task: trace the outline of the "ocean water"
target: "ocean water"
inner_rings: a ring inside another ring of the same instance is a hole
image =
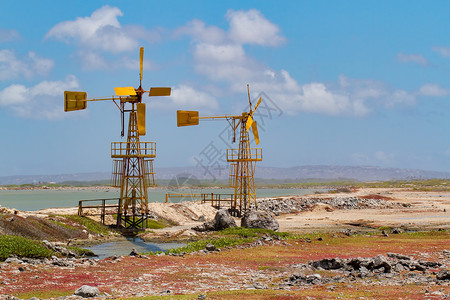
[[[24,211],[34,211],[47,208],[68,207],[77,207],[80,200],[103,199],[119,198],[119,189],[85,188],[87,189],[68,189],[16,190],[0,190],[0,206],[5,207],[12,208]],[[151,188],[149,191],[149,202],[164,202],[166,193],[179,193],[198,194],[202,193],[229,194],[235,193],[232,189],[165,189],[159,188],[155,189]],[[256,193],[258,198],[265,197],[272,197],[294,195],[299,195],[312,194],[317,191],[325,191],[322,189],[257,189]],[[192,200],[189,196],[184,198],[170,198],[170,202],[176,202]]]

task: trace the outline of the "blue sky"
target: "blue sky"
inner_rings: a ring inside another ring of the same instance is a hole
[[[259,165],[285,167],[303,165],[360,165],[450,171],[450,22],[449,1],[156,1],[0,1],[0,176],[111,171],[110,142],[120,140],[120,113],[112,102],[89,102],[87,110],[65,113],[63,107],[63,90],[87,91],[89,97],[113,96],[115,86],[139,86],[139,47],[145,47],[143,86],[172,86],[172,96],[147,99],[147,135],[140,140],[157,142],[156,168],[224,163],[222,154],[230,141],[226,136],[227,122],[223,120],[202,122],[199,126],[176,128],[176,109],[200,110],[200,115],[240,114],[248,105],[246,84],[250,84],[251,98],[263,95],[265,106],[257,117],[264,160]]]

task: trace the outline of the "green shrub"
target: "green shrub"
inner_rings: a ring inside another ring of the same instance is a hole
[[[91,257],[96,255],[95,254],[93,251],[86,249],[78,247],[68,246],[67,249],[76,253],[81,256],[87,256]]]
[[[213,244],[217,248],[221,248],[225,247],[232,246],[253,242],[256,238],[219,238],[215,239],[211,239],[201,240],[189,243],[186,246],[174,249],[169,249],[166,253],[171,253],[178,254],[183,252],[188,253],[200,250],[205,249],[207,244]]]
[[[159,229],[164,228],[167,226],[165,225],[164,224],[153,219],[150,219],[146,220],[147,224],[146,223],[147,227],[145,228],[152,229]]]
[[[40,258],[46,258],[50,257],[56,253],[46,248],[42,243],[21,237],[18,236],[2,235],[0,237],[0,260],[4,260],[13,254],[19,257]]]
[[[87,217],[78,216],[76,215],[66,215],[64,217],[80,224],[81,224],[86,227],[87,230],[93,233],[100,234],[108,235],[112,230],[106,226]]]

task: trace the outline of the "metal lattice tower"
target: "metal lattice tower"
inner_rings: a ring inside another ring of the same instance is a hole
[[[145,122],[145,116],[146,112],[145,103],[142,102],[142,96],[147,92],[149,97],[156,96],[170,96],[171,92],[171,88],[167,87],[152,87],[148,92],[142,88],[143,68],[143,58],[144,50],[141,46],[140,51],[140,84],[138,88],[130,87],[114,87],[115,93],[119,97],[87,99],[86,92],[65,91],[64,96],[64,105],[65,111],[72,111],[86,109],[87,101],[95,101],[112,100],[120,110],[122,119],[122,136],[124,136],[124,118],[125,113],[129,113],[129,120],[127,138],[127,142],[111,142],[111,156],[113,159],[113,169],[111,185],[115,187],[120,187],[120,195],[117,213],[117,226],[121,227],[123,222],[124,228],[133,230],[146,227],[146,221],[149,215],[148,202],[148,187],[156,185],[155,177],[155,173],[153,169],[153,161],[156,156],[156,144],[153,142],[140,142],[140,136],[146,135]]]
[[[240,130],[239,149],[227,149],[227,161],[230,162],[230,181],[231,185],[234,189],[235,201],[234,206],[235,208],[239,206],[243,211],[250,209],[252,206],[257,207],[254,177],[256,161],[262,161],[262,148],[250,148],[249,132],[246,129],[246,121],[245,114],[243,118],[240,124]]]
[[[250,111],[241,113],[243,115],[233,116],[228,115],[222,116],[199,117],[199,111],[177,111],[177,126],[185,126],[198,125],[200,119],[226,119],[232,128],[235,136],[236,129],[240,126],[240,132],[239,145],[238,149],[227,149],[227,160],[230,164],[230,185],[234,190],[234,209],[240,211],[247,210],[253,207],[257,207],[254,177],[255,171],[255,166],[257,161],[262,161],[262,148],[250,148],[249,131],[251,126],[256,144],[259,144],[259,137],[257,127],[257,123],[253,118],[253,114],[261,102],[261,97],[252,111],[252,109],[249,92],[249,97]],[[235,139],[233,136],[233,143]]]
[[[120,188],[120,196],[118,213],[117,218],[117,225],[121,227],[122,221],[126,228],[134,229],[144,227],[144,223],[147,218],[149,213],[148,206],[148,187],[156,185],[154,177],[153,166],[153,160],[156,156],[156,144],[153,142],[140,142],[137,120],[137,114],[133,104],[132,108],[130,112],[128,129],[127,142],[113,142],[111,149],[111,158],[120,158],[120,160],[114,160],[114,164],[112,185]]]

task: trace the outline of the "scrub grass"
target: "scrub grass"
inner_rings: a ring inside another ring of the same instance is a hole
[[[18,236],[2,235],[0,237],[0,260],[4,261],[13,254],[19,257],[38,258],[48,258],[55,254],[54,252],[46,248],[42,243]]]

